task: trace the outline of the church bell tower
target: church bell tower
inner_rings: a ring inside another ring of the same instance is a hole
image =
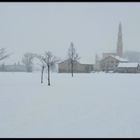
[[[122,35],[122,27],[120,22],[119,27],[118,35],[117,44],[117,50],[116,54],[121,57],[123,57],[123,48]]]

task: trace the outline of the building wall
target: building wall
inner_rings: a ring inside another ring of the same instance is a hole
[[[117,68],[116,72],[123,73],[140,73],[140,66],[136,67],[121,67]]]
[[[75,63],[73,67],[73,72],[76,73],[88,73],[92,71],[93,71],[93,65],[87,64],[85,64]],[[61,73],[71,73],[71,65],[68,61],[64,61],[64,62],[58,64],[58,72]]]
[[[112,57],[108,57],[100,61],[100,66],[102,71],[105,71],[114,70],[117,66],[119,62],[118,60]]]
[[[89,73],[89,72],[93,71],[93,65],[89,64],[77,64],[77,72]]]
[[[65,72],[68,73],[70,72],[70,65],[68,63],[64,62],[60,63],[58,65],[58,72],[61,73]]]

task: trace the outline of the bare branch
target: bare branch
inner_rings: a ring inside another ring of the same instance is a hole
[[[72,77],[73,77],[74,68],[74,64],[81,58],[78,56],[78,53],[76,53],[76,48],[75,50],[74,45],[72,41],[68,50],[68,56],[69,64],[71,65],[71,69]]]
[[[9,53],[8,55],[5,48],[0,48],[0,61],[4,59],[9,57],[10,55]]]
[[[74,45],[72,41],[68,50],[68,59],[69,59],[74,62],[79,60],[80,58],[78,54],[77,52],[76,54],[76,48],[75,50]]]
[[[32,72],[33,59],[35,56],[35,54],[31,53],[25,53],[22,59],[22,63],[26,66],[27,72]]]
[[[59,63],[59,59],[57,57],[53,56],[53,54],[52,53],[48,51],[49,52],[45,52],[45,54],[43,58],[43,62],[44,61],[46,65],[52,66],[56,64],[58,61]]]

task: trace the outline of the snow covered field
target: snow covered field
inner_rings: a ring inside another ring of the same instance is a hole
[[[45,75],[44,80],[46,80],[44,84],[40,85],[40,73],[2,73],[1,71],[0,76],[0,137],[47,137],[94,137],[140,137],[140,74],[114,74],[108,73],[74,74],[73,79],[70,74],[59,74],[53,73],[51,76],[51,85],[49,88],[47,85],[47,75]]]

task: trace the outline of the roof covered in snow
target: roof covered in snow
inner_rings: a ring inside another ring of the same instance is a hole
[[[136,67],[140,64],[136,63],[120,63],[119,62],[118,67]]]
[[[60,60],[58,63],[58,64],[62,63],[66,63],[71,61],[68,59],[62,59],[64,60]],[[76,62],[79,63],[79,61]]]
[[[79,61],[79,63],[84,64],[92,64],[93,66],[94,61],[93,60],[91,56],[91,58],[89,57],[90,58],[85,57],[84,58],[80,58]]]
[[[77,61],[81,64],[93,64],[94,63],[92,59],[93,58],[85,58],[87,59],[83,58],[81,58]],[[63,63],[68,61],[68,59],[64,59],[60,61],[59,62],[59,63]]]
[[[110,55],[112,57],[122,62],[128,62],[128,60],[124,58],[118,56]]]

